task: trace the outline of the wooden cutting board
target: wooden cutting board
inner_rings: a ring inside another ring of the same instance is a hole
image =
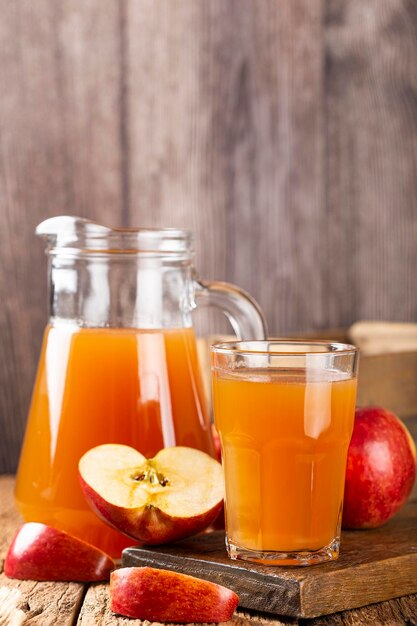
[[[379,529],[362,531],[344,531],[339,560],[325,564],[299,568],[281,567],[268,567],[241,561],[233,561],[228,558],[224,546],[224,533],[215,532],[185,540],[174,545],[155,548],[128,547],[123,553],[123,566],[149,566],[186,573],[224,585],[234,590],[240,597],[240,607],[293,617],[310,618],[358,607],[417,592],[417,502],[408,505],[389,523]]]

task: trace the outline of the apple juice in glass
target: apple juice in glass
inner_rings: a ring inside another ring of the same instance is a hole
[[[225,476],[227,549],[231,557],[278,565],[306,565],[338,558],[345,474],[348,448],[353,428],[356,392],[357,352],[353,346],[331,343],[271,340],[228,343],[215,345],[212,349],[212,374],[215,423],[220,435]]]
[[[86,451],[95,446],[106,443],[127,444],[150,458],[164,447],[179,445],[193,447],[214,455],[208,412],[205,403],[191,315],[197,301],[220,306],[230,316],[237,331],[244,337],[265,337],[264,320],[256,304],[240,290],[224,283],[204,283],[197,280],[193,264],[192,236],[185,230],[112,229],[77,217],[60,216],[46,220],[38,226],[37,233],[46,238],[48,245],[51,317],[46,329],[18,471],[16,489],[17,505],[24,519],[50,524],[81,538],[116,556],[132,541],[106,525],[90,510],[83,496],[78,479],[78,462]]]

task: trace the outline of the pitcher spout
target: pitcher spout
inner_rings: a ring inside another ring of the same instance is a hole
[[[35,231],[36,235],[47,238],[52,244],[60,247],[87,238],[85,237],[106,236],[113,230],[108,227],[99,224],[89,219],[73,216],[64,215],[62,216],[54,216],[43,221],[37,226]]]
[[[108,250],[114,253],[119,252],[123,253],[134,252],[157,256],[176,255],[178,260],[193,256],[193,234],[185,229],[167,228],[111,228],[85,218],[64,215],[46,219],[38,225],[35,232],[39,236],[43,237],[47,240],[49,249],[73,248],[88,251],[103,251]]]

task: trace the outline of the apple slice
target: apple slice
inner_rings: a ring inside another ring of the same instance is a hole
[[[80,485],[91,508],[107,523],[118,530],[144,544],[155,545],[177,540],[198,533],[211,524],[222,508],[224,491],[222,467],[218,462],[203,452],[188,447],[174,447],[162,449],[153,459],[147,459],[134,448],[118,444],[104,444],[88,451],[79,462]]]
[[[169,622],[174,623],[183,622],[203,622],[216,623],[230,620],[238,604],[238,596],[231,590],[217,584],[179,573],[147,567],[140,568],[130,567],[116,570],[111,574],[110,585],[110,607],[113,612],[124,616],[154,622]]]
[[[115,565],[111,557],[94,546],[83,541],[63,531],[41,523],[30,522],[25,524],[20,528],[8,550],[4,564],[4,572],[8,577],[20,579],[27,579],[39,581],[76,581],[83,582],[107,580]]]

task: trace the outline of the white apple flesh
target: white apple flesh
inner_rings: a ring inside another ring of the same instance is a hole
[[[214,521],[223,506],[223,477],[221,464],[201,451],[185,447],[164,448],[152,459],[147,459],[132,447],[116,444],[104,444],[88,451],[79,461],[79,477],[84,494],[91,508],[108,524],[143,544],[156,545],[177,540],[202,531]]]

